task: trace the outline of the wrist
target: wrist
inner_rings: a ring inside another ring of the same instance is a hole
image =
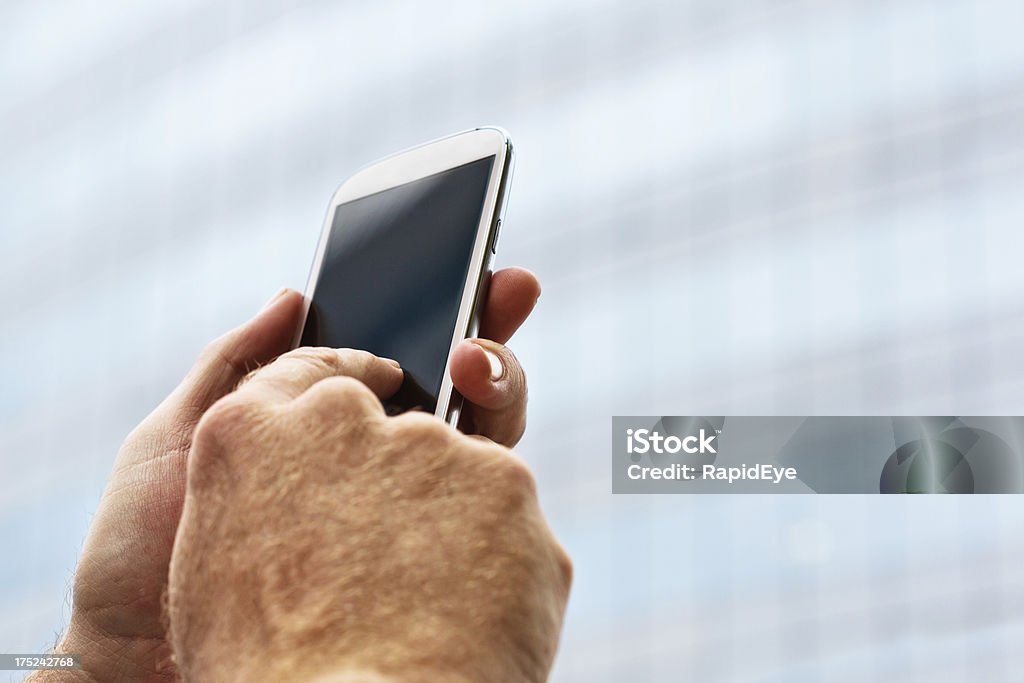
[[[24,683],[97,683],[105,678],[92,667],[96,664],[91,654],[87,665],[84,648],[73,643],[84,643],[82,638],[78,637],[76,628],[69,626],[68,630],[56,645],[50,650],[49,654],[58,655],[73,655],[78,657],[79,668],[73,669],[58,669],[38,670],[34,671],[26,678]]]
[[[203,646],[190,652],[189,661],[179,661],[181,680],[185,683],[196,681],[207,683],[226,683],[243,680],[249,683],[274,683],[284,680],[300,681],[304,683],[474,683],[474,678],[463,671],[428,661],[402,661],[386,648],[369,647],[359,653],[340,653],[328,654],[324,649],[300,647],[283,653],[270,646],[256,650],[243,645],[235,648],[217,648],[217,654]]]
[[[99,683],[99,679],[83,669],[48,669],[46,670],[34,670],[24,681],[24,683]]]
[[[305,683],[463,683],[469,683],[469,680],[461,676],[451,676],[437,675],[436,673],[419,670],[414,673],[395,673],[386,675],[374,670],[360,668],[356,669],[333,670],[321,673],[311,678],[307,679]]]
[[[232,666],[222,662],[212,670],[201,666],[189,672],[182,672],[182,681],[224,681],[245,680],[251,683],[269,683],[284,680],[293,680],[305,683],[473,683],[469,677],[450,672],[440,673],[436,670],[416,667],[391,667],[388,673],[382,673],[379,669],[341,660],[337,665],[306,667],[297,661],[280,666],[264,660],[256,667],[243,665]],[[249,665],[255,664],[256,660],[250,660]]]
[[[175,679],[175,673],[169,650],[163,637],[145,637],[113,634],[96,627],[91,621],[75,611],[72,615],[67,631],[53,650],[54,654],[77,655],[81,668],[70,670],[40,672],[27,679],[26,683],[58,681],[72,683],[99,683],[105,681],[131,679]]]
[[[339,671],[324,673],[309,679],[308,683],[403,683],[392,677],[382,675],[376,672],[364,670],[355,671],[351,670],[348,671]]]

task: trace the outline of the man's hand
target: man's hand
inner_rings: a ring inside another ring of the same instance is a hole
[[[240,389],[213,406],[198,424],[189,458],[187,493],[170,567],[169,614],[175,658],[184,681],[236,681],[544,682],[554,657],[571,578],[571,564],[542,517],[529,470],[514,454],[488,440],[469,437],[420,412],[387,418],[379,401],[395,392],[403,380],[399,367],[363,351],[299,348],[258,371]]]
[[[167,581],[168,564],[184,498],[187,457],[196,423],[211,405],[234,389],[247,373],[287,351],[300,317],[302,297],[286,289],[250,321],[210,344],[180,386],[130,434],[121,448],[83,549],[75,578],[71,622],[56,651],[81,654],[84,668],[76,673],[35,674],[33,681],[45,678],[155,681],[176,679],[161,619],[161,600]],[[452,364],[453,383],[470,400],[464,413],[466,428],[510,446],[520,437],[525,417],[526,387],[518,362],[502,345],[530,314],[540,292],[534,275],[518,268],[494,273],[480,331],[488,339],[464,342]],[[490,381],[490,369],[480,364],[483,345],[494,352],[502,363],[500,380]]]

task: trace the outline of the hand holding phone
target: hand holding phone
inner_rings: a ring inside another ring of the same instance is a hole
[[[212,404],[234,391],[248,368],[264,366],[298,343],[294,331],[303,327],[311,301],[285,289],[251,320],[210,343],[181,384],[131,434],[120,449],[107,490],[131,495],[105,495],[94,517],[75,576],[70,625],[54,651],[82,655],[83,667],[100,680],[113,679],[127,671],[152,677],[168,676],[167,659],[159,654],[169,652],[169,645],[152,633],[163,633],[163,599],[171,550],[184,496],[187,457],[197,422]],[[463,418],[472,422],[462,430],[480,434],[510,447],[520,438],[525,414],[525,384],[517,387],[513,380],[522,377],[522,368],[503,344],[528,317],[540,292],[537,280],[529,271],[511,267],[493,274],[480,316],[480,340],[459,342],[449,363],[454,383],[468,398]],[[505,375],[498,382],[489,381],[482,346],[499,355]]]
[[[393,155],[361,170],[345,182],[332,198],[306,291],[307,311],[295,345],[362,349],[400,362],[406,377],[398,393],[384,402],[390,414],[416,409],[431,412],[454,425],[458,420],[463,398],[453,389],[451,361],[461,342],[478,331],[512,171],[512,146],[507,134],[497,128],[481,128],[448,137]],[[474,353],[472,347],[463,347],[462,356]],[[488,359],[486,345],[480,346],[482,358]]]

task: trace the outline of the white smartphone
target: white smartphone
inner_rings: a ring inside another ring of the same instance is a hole
[[[292,346],[320,346],[361,349],[400,362],[406,376],[399,392],[384,403],[389,415],[415,409],[431,412],[452,424],[457,424],[462,402],[450,381],[450,356],[459,342],[477,334],[512,174],[513,148],[507,132],[493,126],[458,133],[392,155],[361,169],[341,185],[331,200],[305,291],[305,315]]]

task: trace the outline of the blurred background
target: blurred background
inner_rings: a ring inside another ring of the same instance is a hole
[[[531,425],[520,449],[537,473],[544,509],[576,561],[576,581],[553,681],[1018,681],[1024,624],[1024,508],[1019,497],[611,496],[609,468],[612,414],[1024,414],[1024,5],[1018,0],[686,0],[459,2],[283,0],[78,3],[6,0],[0,7],[0,454],[0,652],[33,652],[50,646],[68,617],[68,589],[77,553],[121,439],[176,384],[206,341],[244,320],[281,286],[303,287],[330,194],[355,168],[398,149],[481,123],[504,125],[517,143],[518,163],[498,263],[536,270],[545,286],[537,312],[511,343],[530,375]]]

